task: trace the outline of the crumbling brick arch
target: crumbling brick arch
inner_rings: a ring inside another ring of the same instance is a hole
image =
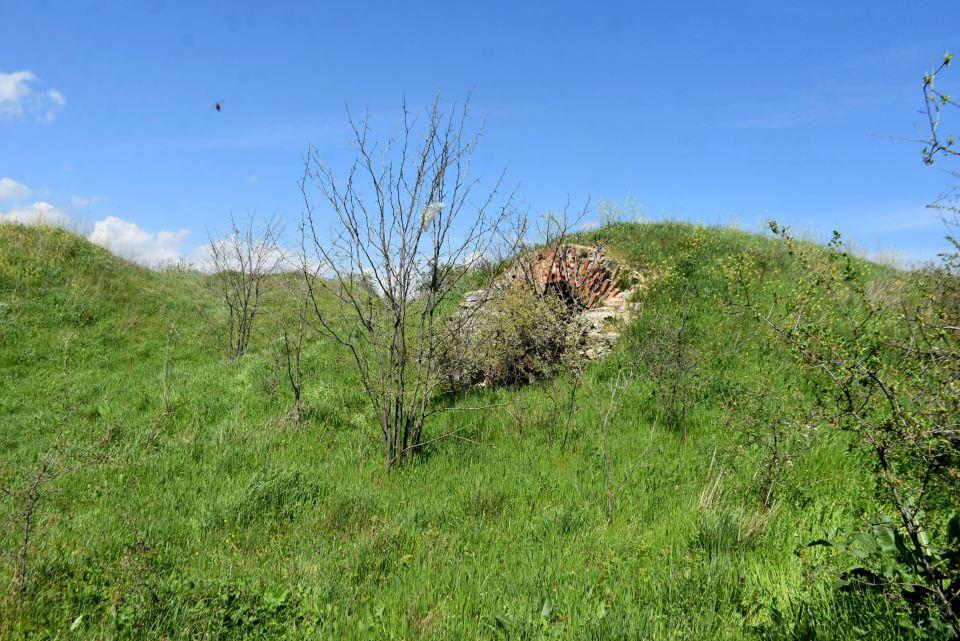
[[[600,250],[592,247],[570,243],[539,249],[521,258],[506,276],[509,281],[524,282],[541,295],[553,292],[577,310],[594,309],[608,299],[622,293],[618,283],[619,267]]]

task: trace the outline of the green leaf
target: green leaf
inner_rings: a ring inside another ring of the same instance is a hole
[[[847,552],[853,556],[860,559],[865,559],[877,551],[878,543],[874,535],[868,533],[860,532],[850,536]]]
[[[549,619],[551,615],[553,610],[553,606],[551,598],[548,594],[543,603],[541,611],[541,617],[544,619]]]
[[[69,628],[71,632],[75,631],[79,628],[82,623],[83,619],[83,614],[79,614],[73,621]]]
[[[896,553],[898,549],[895,532],[892,527],[885,524],[874,527],[874,538],[876,543],[882,552],[891,553]]]

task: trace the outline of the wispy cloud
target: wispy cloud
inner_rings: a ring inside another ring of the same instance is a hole
[[[871,226],[871,231],[880,234],[886,234],[898,232],[929,230],[944,228],[944,224],[933,211],[926,209],[907,212],[883,218]]]
[[[76,195],[71,195],[71,202],[73,209],[82,209],[93,205],[99,202],[99,198],[95,196],[87,197]]]
[[[907,105],[916,103],[912,88],[904,86],[892,88],[887,84],[866,82],[837,84],[836,79],[811,80],[804,86],[776,95],[762,96],[751,102],[734,106],[717,115],[717,120],[705,124],[725,128],[769,130],[795,128],[852,117],[882,105]]]
[[[730,123],[731,128],[744,129],[783,129],[799,127],[818,121],[829,115],[830,111],[821,105],[810,105],[804,108],[780,111],[750,117]]]
[[[17,206],[5,212],[0,212],[0,223],[40,224],[66,228],[70,225],[70,218],[66,211],[47,202],[39,201],[27,206]]]
[[[928,47],[916,45],[897,45],[885,48],[853,55],[843,63],[849,68],[856,68],[897,65],[916,65],[925,63],[924,57],[930,54]]]
[[[278,150],[303,151],[308,144],[321,144],[331,140],[348,140],[350,132],[346,125],[331,118],[328,122],[307,121],[303,122],[268,122],[216,133],[208,136],[179,136],[158,139],[149,143],[151,148],[182,152],[223,151],[274,151]]]
[[[43,123],[50,123],[56,115],[67,103],[66,97],[56,89],[40,89],[35,86],[39,83],[39,79],[32,71],[22,70],[9,73],[0,72],[0,118],[8,120],[18,120],[31,119]]]
[[[20,183],[13,179],[8,177],[2,177],[0,180],[0,202],[7,201],[20,201],[29,197],[32,191],[27,185]]]

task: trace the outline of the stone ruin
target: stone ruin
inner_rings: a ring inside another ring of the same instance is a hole
[[[632,318],[634,305],[630,301],[644,283],[641,274],[618,263],[606,255],[601,248],[568,243],[536,250],[518,259],[516,263],[494,281],[492,288],[467,292],[460,306],[466,311],[474,310],[490,299],[513,287],[526,287],[537,295],[555,294],[567,304],[571,312],[572,328],[583,333],[582,352],[588,359],[597,360],[610,351],[620,335],[620,331]]]

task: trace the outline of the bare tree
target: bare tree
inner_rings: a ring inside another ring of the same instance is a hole
[[[64,473],[64,450],[59,445],[43,456],[35,469],[31,472],[23,485],[18,488],[2,488],[3,494],[19,502],[20,506],[18,516],[20,521],[21,533],[17,549],[14,555],[15,561],[15,574],[13,580],[13,588],[19,600],[25,586],[33,536],[41,505],[50,492],[49,486]]]
[[[228,337],[227,352],[232,357],[238,357],[244,354],[248,348],[266,277],[278,267],[282,258],[277,243],[280,227],[276,219],[269,219],[261,227],[256,225],[252,213],[241,228],[231,216],[230,232],[224,236],[209,235],[209,251],[214,274],[213,281],[228,311]]]
[[[563,435],[561,449],[565,448],[570,435],[573,416],[577,409],[577,397],[588,360],[581,349],[582,334],[573,326],[574,312],[579,311],[583,301],[578,300],[575,292],[565,291],[561,284],[579,282],[578,275],[566,260],[570,244],[580,242],[579,228],[589,212],[589,201],[579,211],[571,211],[569,200],[561,210],[547,213],[533,221],[526,215],[513,220],[510,244],[527,295],[543,305],[535,307],[537,313],[547,312],[546,318],[538,320],[538,324],[548,323],[559,329],[563,338],[558,350],[551,350],[546,359],[530,359],[530,354],[524,354],[523,361],[538,360],[549,361],[536,368],[545,380],[543,389],[552,406],[547,426],[547,443],[552,447],[557,429],[562,427]],[[541,256],[552,257],[551,269],[557,269],[557,287],[551,287],[539,277],[535,260],[535,252],[539,249]],[[558,299],[562,305],[550,305]],[[568,377],[557,377],[562,372]]]
[[[578,396],[587,364],[586,357],[577,345],[569,345],[561,357],[559,366],[565,373],[567,377],[554,377],[548,380],[545,386],[546,393],[551,402],[552,409],[551,416],[551,424],[548,434],[548,441],[552,446],[553,438],[553,432],[562,425],[563,436],[560,449],[565,449],[570,436],[573,422],[573,417],[578,407]]]
[[[303,415],[302,395],[303,385],[302,353],[305,339],[307,334],[306,301],[302,290],[294,293],[294,302],[296,311],[295,318],[290,322],[284,321],[281,330],[281,337],[278,343],[278,355],[282,366],[285,370],[290,387],[294,397],[294,413],[296,422],[302,421]]]
[[[579,302],[568,292],[558,291],[545,286],[538,276],[536,256],[538,249],[540,256],[553,258],[552,268],[558,271],[556,280],[561,283],[576,282],[578,274],[570,271],[579,267],[570,267],[564,259],[572,244],[579,244],[581,237],[580,228],[589,211],[589,201],[579,211],[571,211],[569,200],[561,210],[548,212],[532,220],[526,215],[513,219],[509,238],[510,256],[518,259],[519,273],[528,289],[537,297],[559,295],[561,299],[575,307]],[[527,256],[532,260],[523,260]]]
[[[308,152],[301,187],[305,204],[303,227],[304,251],[303,272],[308,291],[308,299],[322,331],[350,353],[384,438],[387,467],[410,460],[423,442],[424,427],[439,380],[438,349],[441,340],[462,330],[466,317],[450,322],[453,297],[482,261],[503,242],[501,231],[511,211],[509,195],[499,203],[503,174],[483,196],[477,196],[479,181],[471,176],[472,159],[479,135],[467,132],[469,102],[445,112],[438,97],[422,117],[414,117],[404,103],[401,136],[379,143],[373,140],[368,116],[358,121],[348,112],[357,157],[342,179],[335,176],[313,148]],[[333,211],[335,224],[328,236],[319,230],[320,217],[312,192],[315,188]]]

